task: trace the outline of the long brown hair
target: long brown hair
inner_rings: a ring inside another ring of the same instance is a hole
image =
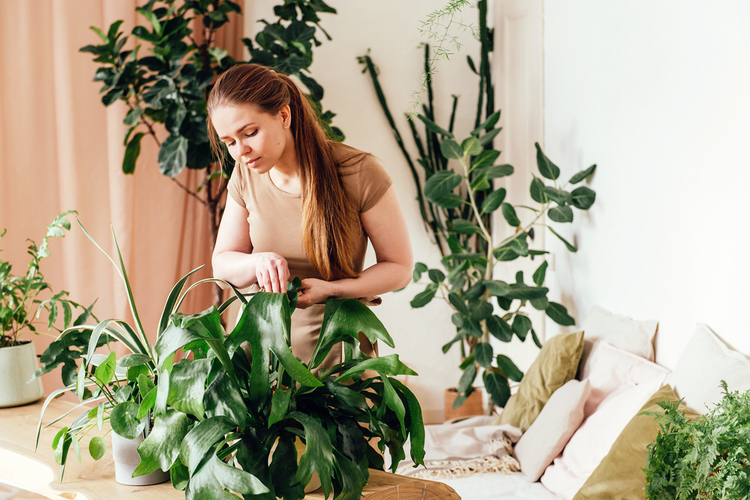
[[[308,99],[289,77],[257,64],[242,64],[230,68],[217,79],[207,101],[207,121],[212,149],[220,158],[224,153],[211,119],[212,112],[221,106],[256,105],[260,111],[274,115],[288,104],[291,111],[291,128],[296,156],[300,169],[302,200],[302,214],[301,229],[303,248],[314,269],[325,280],[356,276],[354,260],[356,228],[359,221],[357,212],[344,190],[330,143],[320,125],[317,115]]]

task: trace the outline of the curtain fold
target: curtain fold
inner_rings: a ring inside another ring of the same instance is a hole
[[[77,209],[81,223],[113,258],[116,252],[109,227],[116,233],[143,325],[153,343],[160,313],[173,283],[193,268],[205,265],[193,281],[210,276],[210,240],[205,209],[159,171],[157,162],[158,146],[148,137],[143,138],[141,154],[134,175],[124,175],[121,170],[126,127],[122,122],[128,108],[119,102],[105,109],[99,93],[100,83],[91,81],[97,67],[90,54],[78,52],[84,45],[100,43],[89,26],[105,29],[115,20],[124,19],[121,29],[127,35],[136,22],[142,21],[134,9],[140,2],[132,0],[41,0],[33,2],[0,1],[0,194],[0,230],[7,228],[7,236],[0,241],[4,259],[11,261],[15,274],[25,273],[27,237],[40,243],[56,213]],[[100,319],[115,318],[131,320],[124,287],[111,262],[87,239],[73,217],[73,226],[65,239],[55,238],[50,243],[51,256],[42,261],[41,270],[56,291],[69,290],[71,299],[87,305],[99,298],[94,311]],[[185,312],[196,312],[211,306],[211,287],[206,284],[194,291],[184,305]],[[241,59],[241,17],[228,24],[225,47]],[[45,392],[61,386],[59,370],[44,376]],[[32,339],[41,353],[54,337],[26,334],[23,338]],[[185,170],[178,178],[184,185],[198,186],[198,173]],[[160,140],[167,135],[161,130]]]

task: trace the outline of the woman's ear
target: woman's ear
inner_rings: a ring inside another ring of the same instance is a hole
[[[285,105],[279,112],[279,116],[281,117],[283,127],[286,129],[291,127],[291,111],[289,105]]]

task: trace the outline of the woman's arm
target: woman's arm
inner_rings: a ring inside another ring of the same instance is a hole
[[[302,281],[301,293],[298,299],[298,307],[305,308],[312,304],[323,302],[329,297],[348,298],[356,298],[376,295],[402,288],[411,281],[413,262],[411,245],[405,220],[394,187],[392,185],[376,204],[369,210],[360,215],[364,230],[369,238],[375,252],[377,263],[363,271],[358,277],[327,282],[316,279],[306,279]]]
[[[220,225],[212,258],[213,273],[215,278],[223,279],[231,283],[238,288],[244,288],[253,284],[257,283],[268,291],[279,292],[286,291],[286,284],[289,279],[289,271],[287,262],[281,255],[271,252],[251,253],[253,248],[249,233],[249,228],[247,220],[248,214],[247,209],[239,204],[229,195]]]

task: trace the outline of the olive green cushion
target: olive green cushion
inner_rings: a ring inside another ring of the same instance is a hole
[[[645,500],[645,474],[642,469],[645,465],[647,456],[647,446],[654,441],[659,431],[659,424],[654,417],[636,414],[630,421],[620,434],[608,453],[576,494],[573,500],[601,499],[606,498],[628,500]],[[664,411],[655,403],[663,401],[679,401],[669,385],[665,385],[654,394],[639,411]],[[698,417],[697,413],[685,408],[683,403],[680,407],[685,411],[687,417],[693,419]]]
[[[519,428],[524,432],[532,425],[551,396],[556,390],[575,377],[583,348],[583,331],[579,332],[558,334],[550,339],[544,344],[537,357],[522,379],[516,394],[512,395],[508,401],[498,420],[498,424],[510,424]]]

